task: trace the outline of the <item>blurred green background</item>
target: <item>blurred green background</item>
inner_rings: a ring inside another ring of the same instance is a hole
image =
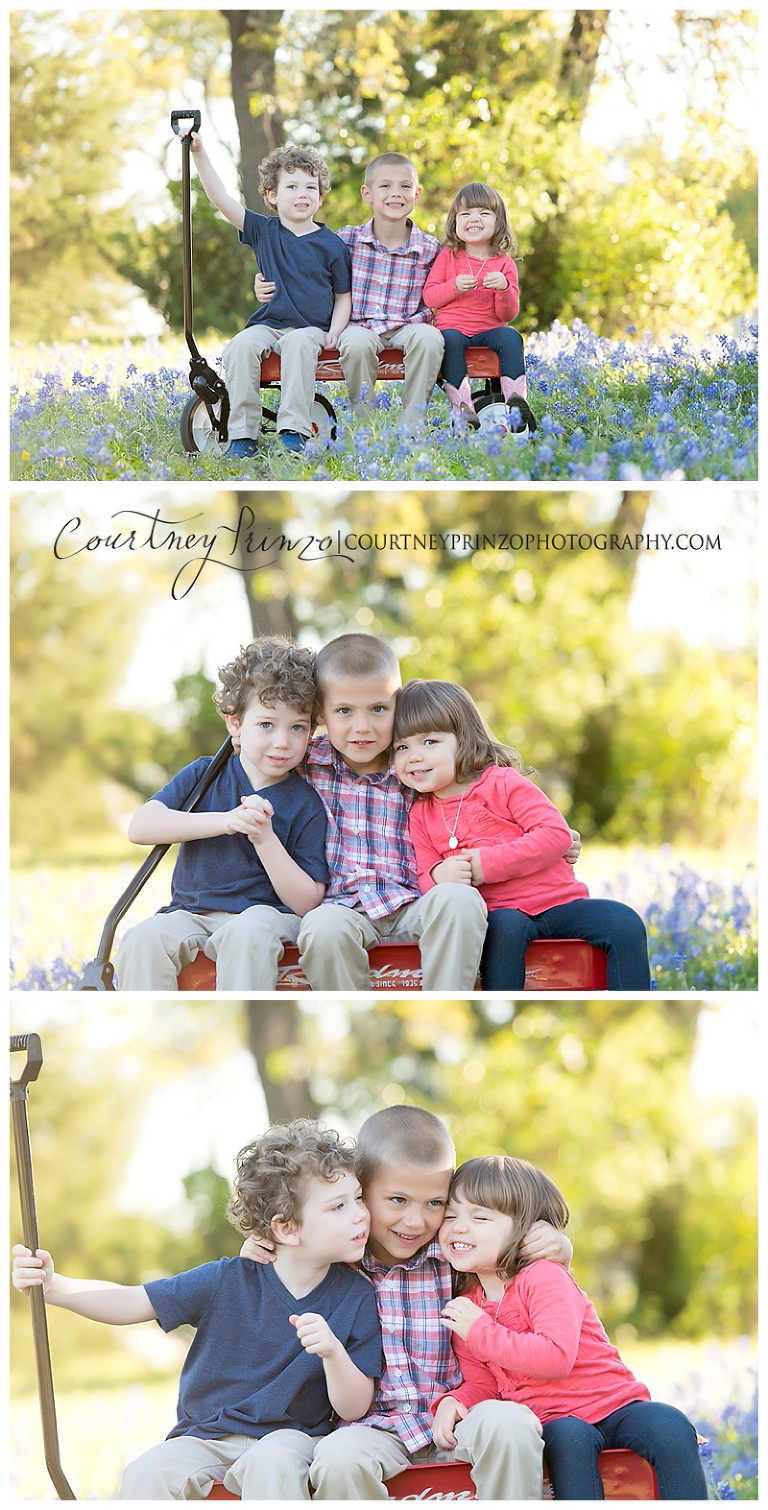
[[[11,310],[15,339],[29,341],[182,329],[179,149],[168,124],[171,108],[202,108],[206,141],[231,190],[262,211],[256,180],[260,158],[285,139],[316,145],[331,163],[333,188],[322,213],[332,228],[365,218],[358,191],[365,161],[385,148],[414,156],[425,185],[417,220],[441,238],[450,201],[467,180],[491,180],[504,196],[520,248],[522,333],[580,319],[609,337],[636,328],[659,337],[721,329],[755,307],[757,258],[757,131],[756,14],[745,10],[536,9],[294,11],[117,9],[76,12],[21,10],[11,12]],[[253,305],[252,258],[208,204],[193,175],[197,328],[228,332]]]

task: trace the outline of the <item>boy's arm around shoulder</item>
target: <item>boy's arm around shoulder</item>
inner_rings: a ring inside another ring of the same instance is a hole
[[[125,1286],[106,1281],[69,1278],[55,1272],[51,1255],[45,1250],[38,1249],[35,1254],[21,1244],[13,1247],[14,1261],[12,1275],[13,1285],[23,1294],[36,1287],[42,1286],[46,1302],[93,1320],[113,1325],[127,1325],[155,1319],[156,1313],[143,1286]]]

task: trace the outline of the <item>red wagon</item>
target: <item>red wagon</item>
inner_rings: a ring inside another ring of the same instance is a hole
[[[475,1488],[467,1463],[442,1463],[411,1466],[389,1480],[387,1485],[388,1497],[403,1500],[476,1500]],[[649,1463],[629,1450],[607,1450],[600,1454],[599,1464],[605,1499],[649,1501],[659,1499],[656,1475]],[[207,1498],[214,1499],[238,1499],[217,1482]],[[555,1499],[545,1466],[544,1485],[544,1499]]]
[[[537,940],[530,945],[526,954],[525,991],[550,991],[575,992],[586,991],[602,991],[606,989],[606,954],[581,940]],[[370,952],[371,989],[403,992],[421,990],[421,963],[418,945],[414,943],[377,945]],[[199,952],[195,960],[183,968],[178,978],[178,990],[186,992],[206,992],[216,990],[215,964]],[[295,992],[311,990],[299,963],[299,955],[296,946],[287,945],[278,969],[277,990]]]

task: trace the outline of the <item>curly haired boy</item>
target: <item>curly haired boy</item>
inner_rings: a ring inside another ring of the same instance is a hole
[[[166,1441],[149,1449],[124,1469],[119,1499],[204,1499],[217,1479],[241,1499],[309,1499],[308,1470],[319,1440],[333,1429],[336,1419],[355,1421],[368,1410],[381,1369],[381,1336],[373,1288],[353,1267],[364,1251],[370,1223],[354,1168],[354,1148],[334,1131],[301,1119],[272,1129],[240,1151],[229,1217],[239,1230],[275,1242],[275,1264],[265,1267],[243,1258],[224,1258],[178,1275],[133,1286],[70,1278],[56,1273],[48,1251],[14,1247],[13,1283],[23,1294],[42,1284],[47,1302],[100,1322],[121,1325],[156,1319],[165,1332],[187,1324],[197,1329],[181,1372],[177,1421]]]
[[[131,817],[128,839],[142,845],[181,844],[172,879],[171,901],[154,916],[128,929],[119,945],[115,962],[121,990],[175,990],[178,972],[202,950],[216,965],[218,990],[274,990],[285,942],[295,943],[302,917],[321,902],[328,880],[325,852],[326,818],[322,800],[296,771],[304,757],[311,729],[315,694],[312,652],[281,637],[265,636],[242,648],[238,657],[220,669],[215,701],[236,749],[192,813],[180,810],[212,759],[204,756],[182,769]]]

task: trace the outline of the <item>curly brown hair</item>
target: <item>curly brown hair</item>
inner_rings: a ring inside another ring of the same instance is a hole
[[[458,211],[464,209],[483,208],[492,210],[496,215],[491,250],[492,254],[508,253],[513,258],[517,251],[517,244],[509,223],[504,202],[500,194],[489,185],[473,182],[464,186],[455,197],[448,213],[445,234],[446,244],[456,252],[463,247],[456,234],[456,220]]]
[[[520,1242],[535,1221],[543,1220],[559,1230],[564,1230],[569,1220],[569,1209],[562,1194],[552,1180],[542,1171],[525,1160],[502,1155],[473,1158],[460,1165],[453,1176],[449,1198],[459,1195],[469,1203],[510,1216],[514,1224],[510,1239],[499,1254],[497,1273],[502,1280],[508,1281],[531,1261],[520,1256]],[[457,1294],[471,1287],[472,1275],[461,1275],[456,1284]]]
[[[461,687],[445,681],[412,679],[397,693],[394,723],[394,741],[427,732],[444,732],[453,734],[457,741],[455,779],[460,782],[474,779],[490,766],[508,767],[529,776],[533,768],[524,766],[518,752],[496,740],[469,694]]]
[[[317,179],[320,194],[322,198],[330,191],[331,181],[329,169],[324,159],[315,148],[287,143],[275,150],[262,160],[259,166],[259,191],[264,201],[272,206],[266,195],[276,192],[281,172],[293,172],[300,170]]]
[[[355,1171],[355,1145],[351,1139],[344,1139],[334,1130],[307,1119],[298,1119],[288,1124],[276,1125],[239,1151],[236,1161],[237,1169],[227,1215],[231,1223],[242,1233],[271,1238],[273,1221],[299,1223],[309,1180],[315,1178],[333,1183],[343,1171]]]
[[[311,716],[315,699],[314,654],[310,649],[297,646],[290,639],[280,636],[263,636],[241,648],[239,656],[218,671],[219,686],[214,693],[214,702],[221,716],[231,716],[241,720],[253,695],[257,696],[269,708],[280,702]]]

